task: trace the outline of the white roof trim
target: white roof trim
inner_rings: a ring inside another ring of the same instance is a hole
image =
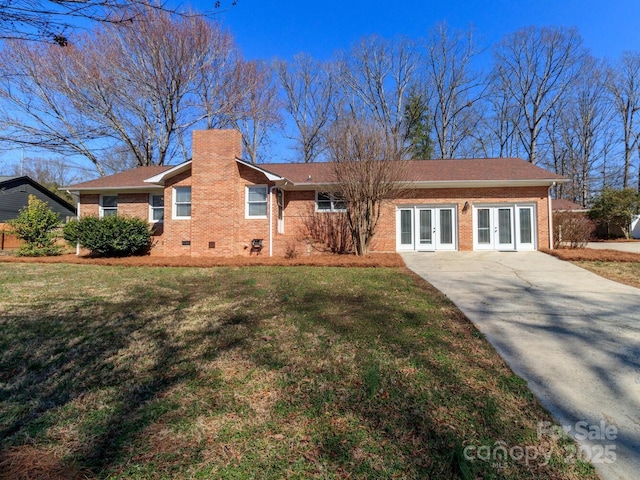
[[[262,173],[266,176],[268,180],[274,182],[286,180],[285,178],[274,174],[258,166],[238,158],[236,158],[236,162],[253,169]]]
[[[70,189],[66,188],[60,188],[60,190],[68,191],[73,194],[77,194],[81,193],[86,194],[99,194],[103,192],[143,193],[149,193],[158,191],[162,191],[162,185],[151,185],[147,186],[116,187],[104,187],[96,188],[98,187],[75,188]]]
[[[189,160],[170,169],[166,171],[144,180],[145,183],[151,183],[161,185],[163,185],[167,178],[183,172],[187,170],[191,165],[192,161]]]

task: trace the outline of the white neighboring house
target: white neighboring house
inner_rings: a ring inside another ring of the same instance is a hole
[[[630,234],[632,238],[636,239],[640,239],[640,215],[638,215],[632,220],[631,225]]]

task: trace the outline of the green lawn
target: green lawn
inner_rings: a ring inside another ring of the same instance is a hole
[[[0,473],[37,466],[49,469],[51,478],[220,478],[596,478],[589,464],[563,462],[574,445],[564,438],[537,436],[536,423],[550,419],[519,378],[512,374],[483,338],[443,296],[402,269],[303,267],[185,268],[116,267],[6,263],[0,267]],[[464,447],[493,447],[497,444],[552,453],[548,466],[541,459],[466,459]]]
[[[605,278],[638,288],[640,288],[640,262],[623,262],[597,261],[573,261],[577,265],[591,271]]]

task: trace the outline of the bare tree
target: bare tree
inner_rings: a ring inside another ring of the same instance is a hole
[[[134,25],[103,25],[92,35],[85,35],[79,43],[65,47],[16,41],[6,43],[0,55],[0,140],[14,144],[38,147],[63,155],[80,155],[90,160],[101,174],[107,174],[103,160],[106,155],[123,151],[139,165],[164,164],[175,158],[186,158],[182,135],[195,123],[210,114],[198,101],[197,89],[203,84],[202,76],[219,56],[226,58],[234,47],[227,34],[201,17],[175,18],[164,12],[150,8]]]
[[[609,131],[612,118],[611,104],[606,97],[605,71],[601,64],[592,57],[586,56],[583,67],[583,74],[573,85],[552,115],[553,120],[548,123],[549,139],[554,148],[555,172],[568,177],[572,180],[567,186],[563,185],[559,196],[565,197],[586,207],[592,192],[592,178],[607,149],[611,136]]]
[[[229,120],[240,107],[243,101],[246,89],[240,80],[243,78],[243,71],[245,63],[235,45],[234,40],[228,31],[216,25],[209,40],[209,48],[205,55],[200,58],[199,72],[195,86],[196,98],[192,100],[197,108],[204,110],[205,124],[207,129],[227,127],[231,124]]]
[[[39,158],[25,158],[18,164],[13,164],[13,173],[16,175],[26,175],[49,190],[73,204],[75,204],[74,198],[69,194],[58,189],[60,187],[80,181],[81,178],[74,165],[69,165],[64,159],[56,158]]]
[[[324,151],[323,136],[323,131],[329,120],[333,97],[334,83],[333,72],[329,65],[324,65],[305,54],[295,55],[292,62],[288,63],[282,61],[277,63],[276,66],[280,80],[286,99],[285,108],[296,124],[297,134],[295,138],[301,161],[307,163],[313,162]]]
[[[485,157],[519,157],[520,153],[517,132],[518,125],[520,121],[520,110],[518,106],[509,94],[508,86],[505,82],[504,76],[491,72],[485,81],[488,87],[487,95],[482,102],[484,112],[478,132],[474,131],[476,142]]]
[[[639,141],[638,120],[637,114],[640,109],[640,54],[633,52],[625,52],[615,67],[609,69],[606,84],[610,93],[617,114],[619,126],[622,131],[623,157],[623,188],[629,187],[632,155]]]
[[[428,86],[433,89],[431,107],[435,131],[436,154],[441,158],[453,158],[459,154],[464,144],[472,135],[479,117],[473,108],[473,104],[482,97],[484,90],[480,75],[472,71],[471,63],[479,52],[474,42],[472,29],[465,32],[450,30],[446,23],[439,23],[431,30],[426,46],[426,63],[427,73],[430,80]]]
[[[348,55],[343,53],[337,61],[338,82],[342,95],[339,108],[360,118],[369,119],[379,126],[387,144],[393,147],[396,156],[403,156],[406,152],[407,130],[405,120],[405,103],[407,94],[417,72],[418,60],[417,47],[411,40],[403,39],[392,42],[376,36],[372,36],[363,39],[352,47]]]
[[[353,253],[353,240],[348,218],[346,213],[341,211],[329,213],[316,211],[315,205],[309,205],[301,226],[300,231],[301,236],[308,241],[313,248],[322,252],[329,252],[338,254]]]
[[[348,116],[331,125],[327,138],[330,158],[338,186],[338,191],[347,206],[347,216],[356,254],[362,256],[368,254],[372,240],[375,234],[383,203],[389,199],[397,196],[402,188],[401,180],[403,171],[406,167],[406,163],[398,158],[395,145],[388,142],[380,126],[370,121],[361,121],[354,116]]]
[[[0,0],[0,38],[4,39],[37,41],[57,44],[65,47],[69,42],[69,33],[78,29],[82,23],[88,21],[106,23],[114,25],[131,23],[137,20],[143,10],[151,8],[168,13],[190,16],[195,14],[174,8],[169,8],[167,3],[153,0],[25,0],[18,1],[11,0]],[[214,2],[214,10],[202,13],[206,15],[236,5],[237,0],[233,0],[224,5],[219,1]]]
[[[236,84],[243,86],[241,101],[237,108],[230,113],[229,123],[242,132],[244,151],[250,161],[254,164],[258,163],[262,158],[264,148],[269,144],[271,129],[281,123],[280,108],[280,100],[275,81],[273,69],[264,62],[254,61],[247,61],[237,71]]]
[[[521,121],[518,125],[518,135],[530,162],[535,164],[538,160],[538,146],[541,134],[551,111],[573,82],[579,75],[579,68],[585,51],[582,45],[582,40],[576,29],[570,29],[551,27],[527,27],[508,35],[499,43],[495,52],[495,78],[500,78],[504,87],[504,92],[510,102],[514,102],[518,107]]]

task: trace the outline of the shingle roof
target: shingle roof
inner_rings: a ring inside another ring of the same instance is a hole
[[[145,166],[107,176],[102,177],[89,181],[69,186],[65,189],[72,190],[78,190],[120,188],[143,188],[158,187],[144,182],[145,179],[149,178],[175,167],[174,165],[165,165],[163,166]]]
[[[589,210],[584,207],[578,204],[566,199],[552,199],[552,209],[558,211],[584,211]]]
[[[439,160],[415,160],[407,161],[403,181],[412,182],[453,182],[476,181],[509,181],[542,180],[558,181],[564,178],[521,159],[513,158],[499,158],[497,159],[461,159]],[[335,179],[330,163],[296,164],[264,164],[259,167],[296,183],[333,183]]]
[[[489,182],[500,181],[563,181],[562,177],[523,160],[514,158],[499,158],[497,159],[461,159],[439,160],[416,160],[406,161],[401,181],[412,182],[452,182],[485,181]],[[328,184],[336,182],[331,163],[274,163],[257,165],[259,169],[275,174],[297,185],[306,185]],[[156,187],[145,180],[176,167],[174,166],[146,166],[66,187],[69,190],[93,190],[121,188],[126,189]]]

